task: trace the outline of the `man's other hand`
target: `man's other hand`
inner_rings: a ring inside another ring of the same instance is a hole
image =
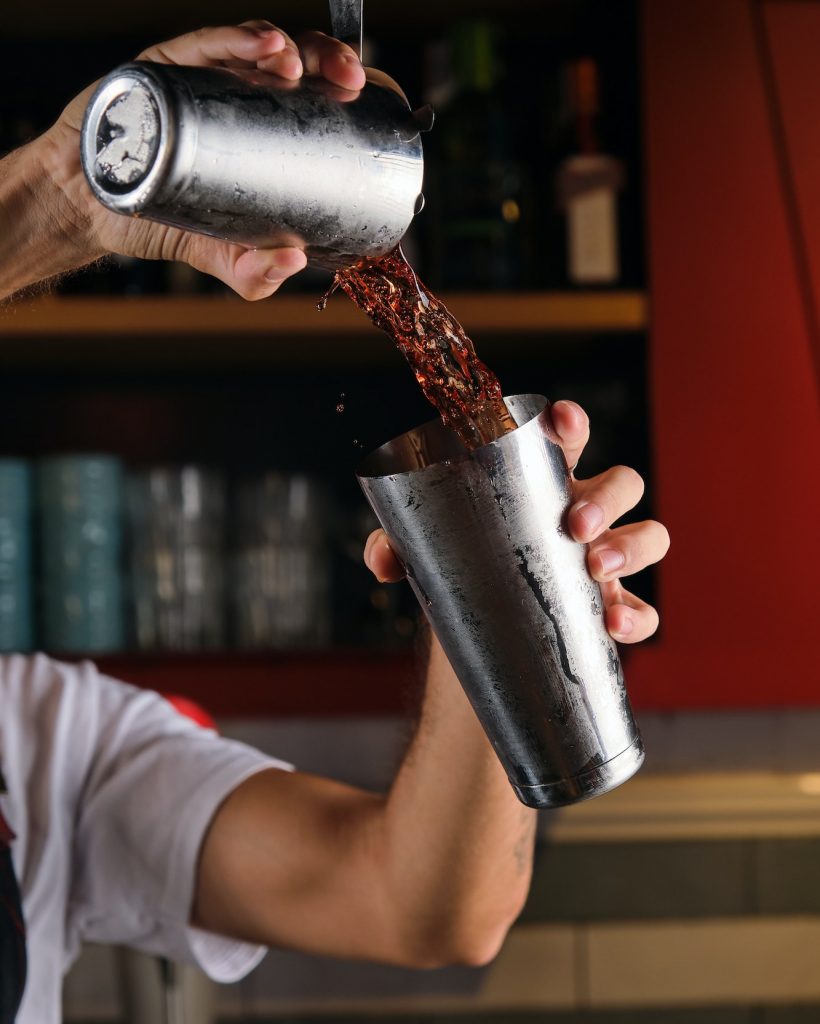
[[[628,467],[618,466],[587,480],[573,480],[575,500],[568,512],[569,525],[575,540],[588,544],[587,564],[592,577],[600,583],[605,606],[608,632],[619,642],[634,643],[644,640],[656,631],[659,620],[657,610],[622,587],[621,579],[659,561],[665,556],[670,544],[668,532],[662,524],[651,520],[614,527],[614,523],[635,506],[643,496],[644,484],[638,473]],[[589,420],[583,409],[572,401],[558,401],[551,406],[552,421],[569,466],[576,466],[589,437]],[[403,578],[404,572],[383,530],[373,531],[368,539],[364,554],[365,563],[381,582],[392,582]]]

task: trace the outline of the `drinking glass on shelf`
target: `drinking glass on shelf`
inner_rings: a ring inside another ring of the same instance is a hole
[[[329,499],[322,485],[310,477],[269,472],[240,483],[236,494],[235,539],[232,591],[235,637],[239,647],[317,647],[329,644],[332,628],[331,595],[331,554],[328,539]]]
[[[179,467],[156,467],[132,474],[128,479],[127,498],[131,578],[130,582],[133,632],[136,645],[141,649],[190,650],[225,646],[225,583],[224,562],[225,482],[220,472],[193,465]]]
[[[29,464],[22,459],[0,458],[0,651],[30,651],[34,640],[32,598],[32,581],[31,476]]]
[[[39,516],[40,576],[43,644],[48,650],[93,652],[121,649],[124,636],[121,559],[122,466],[118,459],[107,455],[78,454],[52,457],[40,461],[37,470],[37,505]]]

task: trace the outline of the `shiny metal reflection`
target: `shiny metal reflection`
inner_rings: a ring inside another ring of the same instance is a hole
[[[183,67],[134,61],[115,70],[101,82],[88,104],[82,131],[81,153],[84,172],[95,197],[112,211],[144,217],[252,247],[299,246],[313,264],[333,270],[385,254],[399,242],[413,219],[424,176],[420,132],[432,122],[430,110],[413,113],[397,91],[369,81],[358,95],[346,92],[317,77],[306,76],[296,84],[253,70]]]
[[[519,429],[470,453],[439,419],[419,427],[373,452],[359,468],[358,481],[407,571],[408,579],[461,682],[521,801],[533,807],[556,807],[607,792],[633,775],[643,761],[643,748],[631,712],[616,646],[605,629],[600,589],[587,572],[584,545],[572,541],[565,528],[565,516],[573,496],[564,456],[551,427],[548,402],[540,396],[528,395],[505,399]]]

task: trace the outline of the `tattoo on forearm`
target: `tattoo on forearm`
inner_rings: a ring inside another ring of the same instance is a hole
[[[522,875],[530,870],[532,862],[537,816],[532,811],[525,809],[521,819],[521,829],[513,851],[513,856],[515,860],[518,874]]]

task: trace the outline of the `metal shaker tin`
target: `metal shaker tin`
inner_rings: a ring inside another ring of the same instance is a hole
[[[432,113],[428,107],[414,113],[395,90],[370,82],[357,94],[342,90],[317,77],[307,76],[293,83],[256,70],[188,67],[135,62],[119,67],[102,80],[87,106],[82,132],[81,153],[84,172],[95,197],[113,212],[140,216],[251,247],[299,246],[314,265],[333,270],[385,254],[399,242],[422,203],[423,158],[420,131],[430,128]]]
[[[412,587],[523,804],[540,808],[556,807],[607,792],[633,775],[643,762],[643,748],[631,711],[616,646],[606,630],[601,590],[587,571],[585,546],[572,540],[565,528],[565,515],[573,499],[564,455],[551,428],[548,403],[542,396],[524,395],[505,400],[519,428],[475,451],[467,451],[453,432],[436,419],[383,446],[366,458],[358,473],[359,483],[403,564]]]

